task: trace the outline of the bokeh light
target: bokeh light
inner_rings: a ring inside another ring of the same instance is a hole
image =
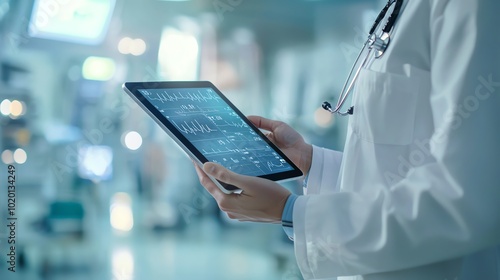
[[[125,147],[131,150],[135,150],[139,149],[142,145],[143,139],[142,141],[142,137],[138,132],[134,131],[129,131],[131,132],[126,133],[124,139],[124,141]]]

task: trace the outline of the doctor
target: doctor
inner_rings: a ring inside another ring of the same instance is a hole
[[[294,241],[297,262],[305,279],[335,279],[339,276],[350,276],[338,279],[428,280],[482,279],[487,280],[500,279],[500,80],[500,0],[404,0],[398,18],[390,32],[390,43],[382,56],[372,59],[359,72],[353,94],[354,113],[350,116],[346,145],[342,153],[310,145],[296,132],[284,123],[259,117],[249,117],[256,126],[269,131],[268,137],[288,155],[307,176],[303,195],[292,194],[280,185],[264,179],[237,175],[211,162],[197,170],[201,182],[231,218],[246,221],[281,223]],[[243,194],[224,195],[205,174],[242,188]],[[381,30],[397,4],[393,2],[376,33],[381,35]]]

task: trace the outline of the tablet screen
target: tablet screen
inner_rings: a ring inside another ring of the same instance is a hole
[[[285,172],[294,170],[294,167],[287,162],[282,155],[273,149],[268,142],[262,138],[262,134],[257,133],[213,88],[157,88],[151,89],[137,88],[138,92],[164,117],[177,132],[184,137],[209,161],[218,163],[239,174],[258,176]]]

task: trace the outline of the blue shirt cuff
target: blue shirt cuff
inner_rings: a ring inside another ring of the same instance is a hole
[[[282,215],[282,225],[283,229],[289,238],[289,239],[293,241],[293,237],[294,233],[293,228],[293,210],[295,202],[298,197],[299,196],[295,194],[291,194],[288,198],[285,205]]]

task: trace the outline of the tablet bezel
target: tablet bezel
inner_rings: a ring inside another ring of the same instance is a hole
[[[236,114],[262,139],[294,169],[278,173],[256,176],[258,177],[281,182],[299,178],[304,175],[299,168],[251,122],[224,94],[209,81],[185,81],[167,82],[163,81],[161,82],[125,82],[122,87],[127,94],[128,94],[167,132],[183,150],[196,159],[200,166],[209,161],[172,123],[168,121],[166,117],[145,97],[138,90],[159,89],[211,88],[227,105],[233,109]],[[218,182],[222,184],[227,193],[240,190],[236,187]]]

